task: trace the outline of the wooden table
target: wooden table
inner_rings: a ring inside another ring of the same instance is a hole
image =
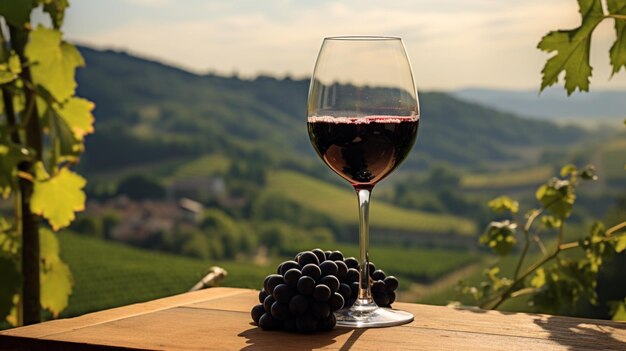
[[[394,307],[410,311],[415,315],[415,321],[404,326],[374,329],[359,329],[337,328],[329,332],[310,335],[302,335],[276,331],[263,331],[251,324],[250,309],[257,301],[257,291],[231,288],[215,288],[98,312],[74,318],[57,320],[0,332],[0,349],[19,350],[114,350],[124,349],[159,350],[282,350],[301,349],[374,350],[378,351],[399,349],[424,350],[626,350],[626,323],[531,314],[509,313],[401,303],[395,303]]]

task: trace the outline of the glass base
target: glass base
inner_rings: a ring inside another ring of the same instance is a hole
[[[408,323],[413,321],[414,317],[411,313],[403,311],[379,307],[374,304],[359,305],[358,302],[350,308],[340,310],[334,313],[337,321],[336,325],[340,327],[361,328],[370,328],[396,326]]]

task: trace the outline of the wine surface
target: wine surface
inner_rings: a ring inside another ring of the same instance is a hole
[[[415,142],[419,123],[419,117],[399,116],[375,116],[358,118],[317,116],[308,118],[308,131],[310,139],[317,153],[332,170],[352,184],[355,188],[371,188],[398,167],[408,154]]]

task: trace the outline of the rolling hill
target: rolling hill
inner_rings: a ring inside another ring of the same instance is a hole
[[[277,79],[262,76],[249,80],[213,75],[198,75],[159,63],[131,56],[123,52],[101,51],[80,47],[88,66],[78,72],[79,94],[96,102],[95,110],[97,133],[87,139],[87,151],[81,166],[88,174],[183,157],[219,153],[230,158],[262,160],[269,167],[278,168],[287,165],[309,171],[321,168],[309,144],[304,121],[308,80]],[[481,168],[526,162],[529,158],[529,149],[538,150],[551,145],[564,145],[579,141],[585,136],[585,131],[571,127],[560,127],[547,122],[532,120],[486,108],[479,105],[462,101],[444,93],[422,92],[420,96],[422,118],[416,147],[403,166],[402,170],[423,169],[434,163],[447,163],[458,167]]]

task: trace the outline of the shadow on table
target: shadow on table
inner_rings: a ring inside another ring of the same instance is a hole
[[[566,347],[570,350],[626,350],[626,342],[616,339],[612,334],[612,330],[615,329],[626,331],[626,324],[622,325],[614,323],[610,326],[597,325],[590,321],[578,318],[566,318],[554,316],[538,318],[532,322],[549,332],[548,339],[556,342]]]
[[[281,331],[264,331],[255,326],[252,328],[244,331],[237,336],[246,338],[246,346],[241,350],[276,350],[287,349],[310,350],[327,347],[338,342],[337,337],[348,333],[352,333],[342,346],[337,345],[333,346],[343,351],[350,350],[354,344],[365,331],[365,329],[335,328],[331,331],[312,334],[300,334]]]

